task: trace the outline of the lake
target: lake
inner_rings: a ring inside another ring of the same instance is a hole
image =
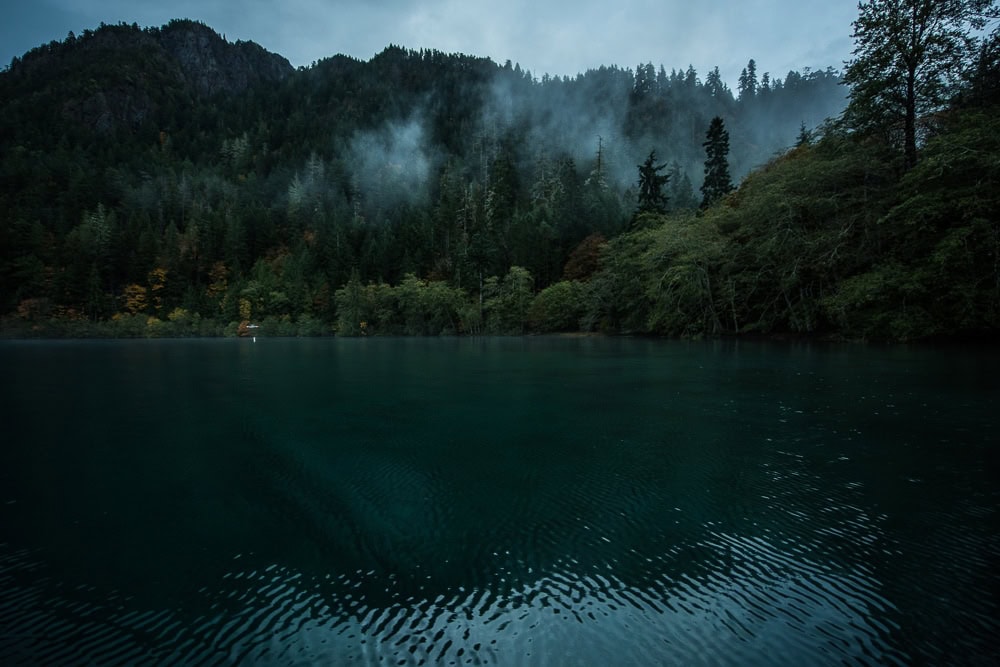
[[[302,665],[325,664],[654,665],[992,664],[1000,647],[1000,351],[991,349],[736,342],[682,342],[595,338],[308,339],[0,342],[2,437],[0,448],[0,664]]]

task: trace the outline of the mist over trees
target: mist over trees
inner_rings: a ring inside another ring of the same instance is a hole
[[[691,336],[775,332],[901,338],[994,328],[989,268],[996,222],[978,185],[959,201],[964,175],[947,189],[923,187],[920,164],[903,178],[909,157],[886,104],[870,102],[858,65],[850,89],[833,69],[772,75],[750,59],[733,94],[715,67],[702,79],[693,67],[603,67],[571,77],[536,76],[515,63],[390,46],[367,62],[338,55],[298,69],[251,43],[230,44],[201,23],[176,21],[157,29],[110,25],[34,49],[0,73],[0,312],[4,329],[19,335],[235,335],[252,320],[270,335],[498,333],[575,330]],[[978,135],[996,101],[996,32],[968,43],[959,78],[934,131],[989,145],[996,139]],[[946,326],[925,284],[939,275],[926,266],[945,257],[968,266],[964,318]],[[949,169],[995,179],[992,163],[963,153],[948,158]],[[917,137],[921,161],[955,145],[927,131]],[[945,228],[927,219],[971,220],[951,230],[949,250],[936,246]],[[920,227],[884,225],[912,207],[925,221]],[[916,206],[903,194],[939,193],[941,199]],[[843,111],[850,93],[853,108],[842,121],[823,122]],[[897,298],[907,304],[899,318],[889,317]]]

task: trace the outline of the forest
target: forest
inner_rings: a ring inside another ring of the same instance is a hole
[[[887,3],[862,3],[853,30],[856,52],[844,69],[770,74],[749,59],[733,92],[715,69],[702,76],[691,66],[604,67],[571,77],[536,76],[518,64],[391,45],[367,62],[339,55],[297,69],[252,42],[229,42],[204,24],[180,19],[160,28],[109,24],[38,47],[11,62],[0,75],[0,333],[4,337],[140,337],[239,335],[253,323],[259,335],[426,335],[582,332],[690,337],[761,335],[863,340],[990,338],[1000,325],[1000,94],[1000,42],[994,1]],[[913,39],[889,39],[894,30]]]

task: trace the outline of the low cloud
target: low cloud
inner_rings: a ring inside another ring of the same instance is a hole
[[[405,121],[390,123],[378,130],[359,133],[350,142],[348,166],[353,175],[354,185],[361,193],[367,208],[384,209],[406,204],[424,203],[429,193],[430,180],[434,175],[438,161],[435,151],[428,147],[423,120],[418,115]]]

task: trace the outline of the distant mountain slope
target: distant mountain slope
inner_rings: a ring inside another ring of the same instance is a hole
[[[238,94],[262,84],[277,84],[295,71],[285,58],[267,51],[253,42],[227,42],[209,27],[193,21],[178,20],[158,29],[141,29],[135,25],[104,25],[97,30],[39,47],[16,59],[0,79],[3,102],[1,107],[5,118],[41,116],[54,123],[49,129],[57,130],[59,120],[72,121],[99,132],[107,132],[118,128],[135,129],[171,105],[188,104],[220,94]]]
[[[613,237],[628,227],[636,204],[637,167],[653,150],[670,175],[666,196],[671,213],[698,207],[708,125],[718,115],[730,133],[730,171],[737,180],[794,144],[802,126],[811,129],[843,110],[846,90],[835,70],[765,74],[733,93],[714,70],[702,77],[691,67],[602,67],[571,77],[538,77],[510,62],[391,45],[366,62],[338,54],[302,69],[250,42],[230,43],[204,24],[180,19],[160,28],[110,24],[33,49],[0,74],[0,316],[21,309],[105,319],[122,310],[127,289],[151,298],[129,310],[166,317],[176,307],[233,322],[248,302],[260,313],[335,317],[334,293],[349,280],[398,282],[408,273],[445,281],[460,289],[483,289],[489,276],[505,276],[512,265],[527,268],[538,290],[560,279],[571,251],[592,233]]]

